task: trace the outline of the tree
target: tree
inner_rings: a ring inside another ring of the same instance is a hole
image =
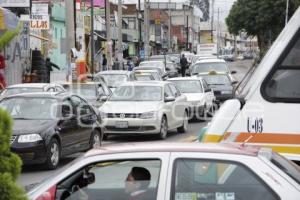
[[[21,171],[21,166],[22,162],[18,156],[10,151],[10,142],[12,130],[12,121],[8,114],[4,111],[0,109],[0,200],[6,200],[10,199],[17,200],[26,200],[27,198],[24,192],[21,188],[16,185],[16,181]]]
[[[227,18],[226,19],[226,23],[231,34],[238,35],[241,31],[245,32],[250,36],[256,36],[258,41],[258,45],[260,49],[260,56],[264,55],[270,45],[277,37],[283,28],[285,24],[286,0],[237,0],[233,5]],[[300,4],[300,0],[289,0],[289,17],[291,17]]]

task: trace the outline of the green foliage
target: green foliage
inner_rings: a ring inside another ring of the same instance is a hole
[[[258,40],[258,44],[260,48],[263,52],[267,49],[268,45],[274,41],[283,28],[285,24],[286,0],[237,0],[233,5],[229,14],[226,20],[227,25],[230,33],[237,35],[242,31],[246,32],[250,36],[256,36]],[[289,7],[289,17],[291,17],[300,4],[300,0],[290,0]]]
[[[22,163],[19,157],[11,152],[10,151],[10,140],[12,133],[12,121],[8,114],[4,111],[0,109],[0,200],[25,200],[27,199],[24,192],[21,188],[17,186],[15,182],[17,179],[21,171],[21,165]]]
[[[21,28],[21,24],[20,23],[18,27],[16,30],[10,31],[12,30],[5,31],[3,35],[0,36],[0,50],[2,50],[15,36],[19,34]]]

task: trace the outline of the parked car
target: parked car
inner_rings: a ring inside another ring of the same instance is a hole
[[[238,200],[298,200],[300,195],[300,171],[299,167],[269,149],[245,147],[241,145],[223,144],[176,143],[145,143],[117,144],[94,149],[66,166],[60,173],[49,178],[31,190],[28,194],[30,200],[51,199],[107,199],[111,200],[130,199],[137,194],[144,195],[139,199],[146,200],[193,200]]]
[[[103,82],[63,82],[59,84],[64,87],[66,91],[76,94],[84,98],[91,104],[96,107],[100,107],[103,103],[112,93],[109,87]]]
[[[150,73],[154,78],[154,80],[159,81],[163,81],[162,77],[161,76],[157,70],[150,70],[146,69],[145,71],[145,69],[135,68],[135,70],[133,72],[134,76],[136,73]]]
[[[237,84],[237,81],[233,81],[232,83],[231,79],[227,73],[209,73],[207,74],[199,74],[198,77],[200,77],[204,79],[208,85],[208,87],[212,89],[214,94],[216,98],[216,103],[220,104],[222,102],[226,101],[226,100],[234,98],[234,85]]]
[[[119,70],[107,70],[109,71],[105,71],[99,72],[96,76],[96,77],[100,77],[104,78],[104,79],[108,86],[112,91],[114,90],[123,83],[129,81],[133,81],[134,79],[131,71]]]
[[[65,90],[62,86],[58,84],[48,83],[24,83],[22,84],[17,84],[11,85],[7,87],[3,90],[1,94],[1,98],[6,96],[18,94],[23,93],[27,93],[46,92],[65,92]]]
[[[5,97],[0,101],[0,107],[8,112],[14,120],[13,127],[13,134],[10,141],[12,152],[17,153],[22,159],[24,164],[43,164],[49,169],[55,169],[58,165],[61,158],[71,154],[90,149],[96,144],[101,145],[103,133],[100,125],[101,121],[92,108],[85,100],[76,95],[72,95],[67,93],[26,93],[22,94]]]
[[[214,110],[214,105],[215,97],[212,90],[210,89],[209,88],[205,81],[201,78],[195,77],[177,77],[179,78],[174,78],[168,79],[168,81],[174,83],[180,91],[182,93],[187,97],[187,101],[189,106],[189,117],[191,118],[195,118],[199,119],[206,120],[206,116],[208,113],[213,114]]]
[[[114,91],[112,96],[107,100],[99,110],[103,120],[103,125],[105,128],[105,132],[107,136],[115,134],[115,135],[134,134],[153,134],[157,136],[161,139],[166,139],[168,130],[175,129],[177,128],[178,132],[186,132],[188,124],[188,108],[186,104],[186,97],[180,93],[180,92],[173,83],[165,82],[151,81],[149,82],[135,82],[125,83]]]

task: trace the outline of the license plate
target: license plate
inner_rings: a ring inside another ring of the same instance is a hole
[[[117,121],[115,125],[116,128],[128,128],[128,122],[126,121]]]

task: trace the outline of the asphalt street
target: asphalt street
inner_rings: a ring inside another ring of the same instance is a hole
[[[179,134],[175,131],[170,131],[166,140],[163,141],[155,139],[152,135],[146,136],[117,136],[111,137],[106,141],[105,141],[103,145],[109,145],[113,143],[121,143],[144,142],[187,142],[191,142],[196,140],[202,127],[204,127],[209,121],[204,122],[194,121],[189,122],[188,132],[184,134]],[[43,167],[39,165],[29,166],[23,166],[21,175],[18,180],[18,184],[22,187],[27,189],[31,187],[35,184],[59,172],[62,168],[62,167],[66,165],[76,158],[83,154],[79,153],[68,157],[62,160],[59,165],[58,169],[48,171],[43,169]],[[245,73],[247,72],[252,63],[252,60],[245,60],[239,61],[229,63],[230,69],[238,72],[234,76],[236,80],[240,81]]]

